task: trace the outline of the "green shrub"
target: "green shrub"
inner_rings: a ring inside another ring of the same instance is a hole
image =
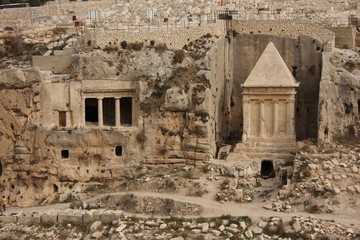
[[[165,51],[169,49],[167,47],[166,44],[162,43],[158,43],[160,44],[155,45],[155,51],[159,53],[163,53]]]
[[[61,27],[56,27],[53,29],[53,33],[56,35],[65,34],[67,32],[67,28]]]
[[[213,36],[209,33],[208,33],[204,35],[203,34],[202,38],[211,38]]]
[[[122,48],[122,49],[126,49],[128,44],[127,45],[127,40],[126,42],[125,40],[120,43],[120,44]]]
[[[127,48],[131,50],[140,51],[142,48],[144,44],[143,42],[135,42],[133,43],[129,43],[127,46]]]
[[[183,49],[179,49],[181,50],[175,50],[173,60],[172,62],[173,64],[182,63],[185,57],[185,53]]]

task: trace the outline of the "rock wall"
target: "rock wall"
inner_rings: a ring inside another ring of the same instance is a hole
[[[338,63],[336,58],[343,57],[345,54],[339,50],[335,51],[336,52],[323,54],[323,60],[322,75],[320,85],[319,104],[318,137],[319,141],[330,142],[334,140],[352,140],[359,135],[358,131],[360,100],[360,84],[357,78],[341,66],[345,62]]]
[[[324,47],[322,42],[311,37],[307,36],[300,36],[297,38],[283,37],[267,35],[253,34],[240,34],[232,37],[233,65],[233,79],[232,94],[227,96],[230,100],[230,105],[228,105],[227,119],[229,123],[226,134],[231,138],[241,139],[242,131],[242,94],[241,87],[255,65],[258,59],[269,42],[272,41],[290,70],[300,84],[297,90],[296,101],[296,135],[298,139],[317,138],[317,121],[319,82],[320,82],[322,61],[321,56]]]
[[[160,43],[165,43],[169,49],[182,49],[184,45],[208,33],[219,36],[224,34],[224,26],[223,22],[216,22],[218,23],[203,25],[205,26],[186,28],[180,27],[178,30],[172,29],[169,31],[156,31],[152,32],[146,31],[129,31],[127,32],[115,30],[106,30],[88,31],[87,34],[86,39],[90,39],[92,41],[97,45],[101,47],[105,47],[110,42],[120,44],[121,41],[134,42],[144,42],[145,44],[149,44],[151,40],[155,40],[155,44]]]
[[[11,205],[25,205],[55,201],[64,201],[70,194],[89,182],[101,182],[134,177],[146,170],[143,165],[154,164],[189,163],[203,162],[212,159],[215,153],[215,126],[218,110],[213,103],[221,101],[211,86],[223,85],[211,76],[211,69],[215,64],[211,55],[197,62],[188,56],[180,63],[172,63],[174,52],[170,51],[159,52],[154,49],[146,48],[140,51],[124,51],[107,53],[100,51],[72,55],[72,65],[73,69],[71,74],[54,75],[49,72],[40,72],[38,68],[19,70],[3,70],[0,74],[0,92],[4,96],[0,101],[1,122],[0,127],[1,146],[0,151],[0,191],[10,198]],[[132,110],[133,116],[131,125],[112,126],[105,123],[103,127],[96,122],[86,123],[85,101],[87,97],[100,99],[133,96]],[[60,112],[65,112],[66,125],[61,126]],[[214,40],[203,40],[209,43]]]

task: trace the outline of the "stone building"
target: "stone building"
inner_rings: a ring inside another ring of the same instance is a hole
[[[295,148],[296,144],[295,127],[295,101],[296,89],[299,85],[296,81],[284,62],[272,42],[270,42],[260,57],[246,81],[242,86],[243,92],[243,129],[242,142],[246,145],[251,145],[262,146],[259,144],[265,144],[269,147],[277,148],[280,144],[282,148],[287,147],[291,150]]]

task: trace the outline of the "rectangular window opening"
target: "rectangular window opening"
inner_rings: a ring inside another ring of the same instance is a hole
[[[132,97],[122,97],[120,100],[120,113],[121,125],[130,126],[132,125]]]
[[[111,126],[115,126],[115,98],[104,98],[102,102],[103,102],[103,119],[104,125]]]
[[[94,123],[98,123],[98,100],[95,98],[86,98],[85,101],[85,122],[88,124]]]
[[[65,127],[66,125],[66,111],[59,111],[59,126],[61,127]]]
[[[116,156],[122,156],[122,150],[123,152],[122,146],[116,146],[115,151]]]
[[[62,159],[66,159],[69,158],[69,150],[61,150],[61,157]]]

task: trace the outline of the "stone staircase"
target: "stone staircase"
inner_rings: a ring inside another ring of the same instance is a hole
[[[232,158],[236,157],[242,159],[263,159],[270,160],[285,159],[289,159],[294,158],[297,151],[297,143],[292,144],[286,143],[262,143],[255,143],[251,144],[245,143],[237,143],[234,148],[233,152],[229,154],[228,158]]]

